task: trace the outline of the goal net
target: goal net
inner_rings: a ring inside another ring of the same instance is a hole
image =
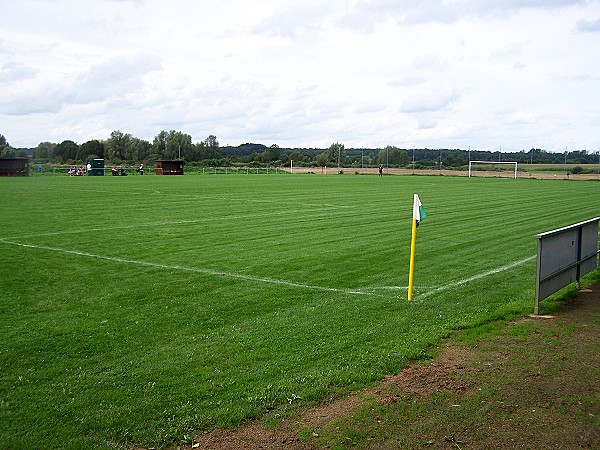
[[[504,162],[496,161],[469,161],[469,177],[478,175],[483,176],[512,177],[517,178],[518,168],[518,163],[505,161]]]

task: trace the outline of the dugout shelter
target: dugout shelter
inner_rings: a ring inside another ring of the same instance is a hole
[[[91,171],[88,175],[95,176],[104,176],[104,159],[101,159],[97,158],[90,161],[91,167]]]
[[[155,167],[156,175],[184,175],[184,160],[155,160]]]
[[[0,158],[0,176],[29,176],[29,158]]]

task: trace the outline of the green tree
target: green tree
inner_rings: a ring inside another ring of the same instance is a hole
[[[576,166],[572,168],[571,171],[572,174],[580,174],[584,172],[584,171],[583,167],[579,166]]]
[[[317,166],[324,167],[325,165],[326,167],[329,162],[329,156],[328,152],[323,152],[319,154],[318,154],[315,159]]]
[[[197,149],[194,149],[191,136],[180,131],[172,130],[168,132],[162,129],[154,138],[151,149],[152,154],[157,156],[160,159],[165,159],[170,160],[182,158],[197,154]]]
[[[110,138],[106,141],[105,146],[105,159],[116,162],[120,162],[126,159],[127,147],[129,142],[131,138],[131,135],[122,132],[118,130],[116,130],[111,133]]]
[[[192,145],[192,140],[191,136],[180,131],[171,130],[168,134],[166,139],[167,145],[166,149],[168,155],[173,155],[169,158],[174,159],[185,159],[186,155],[191,153]]]
[[[305,163],[310,161],[311,159],[307,154],[300,151],[292,151],[288,156],[286,159],[286,164],[289,164],[290,159],[296,163]]]
[[[343,163],[344,155],[345,148],[343,144],[337,142],[332,144],[331,144],[328,150],[328,157],[329,161],[335,164],[339,167]]]
[[[40,142],[34,151],[33,156],[36,159],[41,160],[48,161],[52,158],[55,153],[55,151],[57,144],[49,142]]]
[[[15,153],[13,148],[10,145],[6,139],[1,133],[0,135],[0,157],[14,157]]]
[[[379,151],[377,159],[378,164],[388,164],[403,166],[408,164],[409,159],[407,154],[405,150],[401,150],[394,146],[386,146],[385,148]]]
[[[267,163],[280,160],[281,154],[281,152],[279,146],[275,144],[273,144],[263,152],[262,151],[261,158],[262,162]]]
[[[96,158],[104,158],[104,144],[99,141],[94,139],[86,142],[80,145],[78,150],[76,159],[83,162]]]
[[[203,141],[196,143],[192,144],[188,157],[189,161],[201,161],[205,159],[205,146]]]
[[[211,160],[211,165],[215,161],[221,158],[221,152],[218,141],[217,141],[215,136],[212,135],[203,141],[191,144],[189,152],[189,159],[188,157],[188,153],[186,153],[186,159],[193,161],[203,161],[207,164],[207,160]],[[241,158],[242,160],[246,160],[248,158]]]
[[[147,160],[151,153],[152,145],[146,140],[141,139],[136,137],[132,137],[127,143],[126,152],[126,156],[128,161],[142,162]]]
[[[152,145],[152,151],[154,155],[156,155],[157,159],[170,159],[166,157],[167,143],[167,139],[168,133],[162,129],[158,134],[154,137]]]
[[[57,160],[62,161],[73,161],[77,159],[78,145],[74,141],[70,140],[64,140],[56,146],[55,151],[55,156]]]
[[[209,135],[204,142],[205,145],[207,158],[219,158],[221,154],[219,147],[219,143],[215,135]]]

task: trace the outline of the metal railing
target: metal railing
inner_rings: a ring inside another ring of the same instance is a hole
[[[538,241],[536,287],[536,295],[533,314],[538,315],[540,301],[562,288],[574,282],[579,286],[580,278],[586,274],[596,269],[598,265],[598,241],[600,216],[592,219],[565,227],[536,235]]]

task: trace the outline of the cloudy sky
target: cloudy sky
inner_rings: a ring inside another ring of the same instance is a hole
[[[116,129],[150,141],[162,130],[175,130],[190,134],[195,143],[214,133],[222,146],[250,142],[287,147],[327,147],[336,141],[350,147],[453,148],[516,151],[533,147],[556,151],[583,149],[600,151],[600,0],[189,0],[0,0],[0,131],[13,147],[34,147],[43,141],[106,139]]]

